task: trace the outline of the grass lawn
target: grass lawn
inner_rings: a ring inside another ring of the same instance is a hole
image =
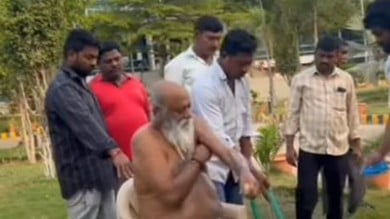
[[[0,165],[0,219],[65,219],[66,215],[65,204],[60,195],[57,181],[45,179],[42,173],[44,168],[41,164],[31,165],[24,163],[11,163]],[[294,192],[295,178],[276,173],[272,173],[270,178],[275,189],[276,195],[281,204],[283,210],[286,215],[286,219],[290,219],[294,218]],[[389,206],[390,200],[390,192],[384,191],[379,191],[370,189],[366,199],[369,204],[375,206],[375,210],[367,209],[361,209],[356,218],[361,219],[382,219],[390,218],[390,210]],[[318,206],[315,218],[324,218],[320,215],[322,209]],[[262,210],[267,214],[267,207],[262,204]],[[271,218],[270,216],[265,216],[266,219]]]
[[[381,88],[363,91],[361,91],[357,93],[359,101],[360,102],[368,104],[368,113],[371,114],[385,114],[389,113],[388,100],[388,88],[383,87]]]
[[[59,189],[57,181],[53,180],[47,180],[43,175],[43,166],[39,164],[34,165],[30,165],[26,163],[12,163],[8,164],[2,164],[0,167],[0,219],[66,219],[65,204],[60,196]]]

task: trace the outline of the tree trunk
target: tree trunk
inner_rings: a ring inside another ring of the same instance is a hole
[[[52,155],[52,150],[50,140],[48,134],[47,136],[48,131],[44,128],[40,128],[37,137],[37,141],[38,143],[41,147],[40,155],[43,161],[45,168],[45,169],[44,173],[46,177],[51,178],[55,178],[56,174],[56,172],[55,167]]]
[[[21,119],[23,136],[23,141],[25,145],[27,156],[30,163],[36,163],[36,147],[34,138],[33,127],[32,119],[29,110],[29,106],[28,101],[23,83],[23,81],[20,81],[19,85],[21,94],[20,101]]]
[[[55,178],[56,173],[53,159],[52,154],[52,149],[50,140],[49,135],[46,117],[44,113],[44,100],[47,88],[48,88],[48,78],[50,71],[42,69],[35,77],[35,82],[36,84],[35,89],[32,90],[34,106],[35,106],[36,116],[37,129],[35,133],[40,150],[40,156],[42,159],[45,167],[45,171],[44,173],[46,177],[51,178]]]
[[[30,149],[29,144],[28,145],[29,140],[27,132],[27,130],[26,125],[27,127],[26,118],[26,114],[24,105],[21,99],[19,101],[19,108],[21,123],[21,134],[23,145],[24,145],[28,160],[28,161],[32,163],[31,153]]]
[[[25,145],[28,158],[31,163],[36,163],[36,155],[39,155],[45,166],[45,170],[44,174],[49,178],[55,178],[55,169],[52,154],[52,150],[47,127],[46,117],[44,114],[44,98],[48,85],[50,70],[43,69],[34,74],[30,84],[26,87],[22,80],[19,84],[20,96],[20,101],[19,105],[22,125],[22,137]],[[28,92],[29,96],[26,96]]]

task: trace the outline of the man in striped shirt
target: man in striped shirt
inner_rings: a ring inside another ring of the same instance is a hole
[[[117,177],[122,176],[126,178],[130,177],[131,171],[129,159],[125,155],[118,147],[117,143],[109,136],[103,116],[95,96],[90,90],[85,80],[86,76],[95,68],[98,56],[99,42],[91,34],[84,30],[73,30],[66,40],[64,48],[64,64],[48,89],[45,101],[45,107],[51,139],[53,146],[54,159],[63,198],[67,200],[69,219],[109,219],[116,218],[114,191],[117,186]]]
[[[327,219],[343,219],[343,208],[342,197],[347,167],[347,153],[351,146],[359,159],[361,158],[360,138],[358,134],[359,120],[357,101],[353,79],[349,74],[336,67],[339,43],[337,38],[325,36],[318,42],[315,53],[315,67],[311,67],[296,75],[292,80],[291,93],[290,116],[286,126],[287,150],[287,159],[289,163],[298,167],[298,183],[296,193],[296,218],[303,219],[310,219],[318,198],[317,181],[319,171],[323,169],[326,183],[328,187],[327,197],[329,197],[328,204],[329,208],[327,214]],[[299,157],[293,145],[295,135],[299,130]]]

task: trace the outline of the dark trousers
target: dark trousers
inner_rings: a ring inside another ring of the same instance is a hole
[[[343,190],[345,185],[345,181],[347,165],[347,155],[337,156],[323,155],[308,153],[301,150],[299,153],[298,164],[298,183],[296,191],[296,219],[311,219],[318,199],[318,176],[321,169],[323,169],[324,177],[327,187],[328,206],[327,219],[343,219]]]
[[[349,189],[348,204],[348,213],[353,214],[357,211],[359,206],[363,203],[363,201],[366,191],[365,179],[363,174],[361,170],[363,169],[362,164],[358,162],[356,155],[354,155],[352,150],[349,150],[347,157],[348,160],[347,165],[347,176]],[[327,188],[325,180],[322,181],[322,189],[323,211],[326,216],[328,207]],[[322,178],[324,179],[324,174],[322,170]]]
[[[216,182],[218,181],[213,181],[215,185],[219,199],[222,202],[233,204],[242,205],[243,203],[243,196],[240,191],[240,186],[239,182],[235,182],[234,178],[231,172],[230,172],[227,180],[226,183]]]

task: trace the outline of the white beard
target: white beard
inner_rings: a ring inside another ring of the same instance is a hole
[[[165,136],[169,143],[173,145],[181,158],[184,160],[189,159],[194,151],[195,145],[195,130],[193,120],[191,119],[184,121],[179,122],[172,119],[165,118],[163,123],[161,127],[162,134]]]

